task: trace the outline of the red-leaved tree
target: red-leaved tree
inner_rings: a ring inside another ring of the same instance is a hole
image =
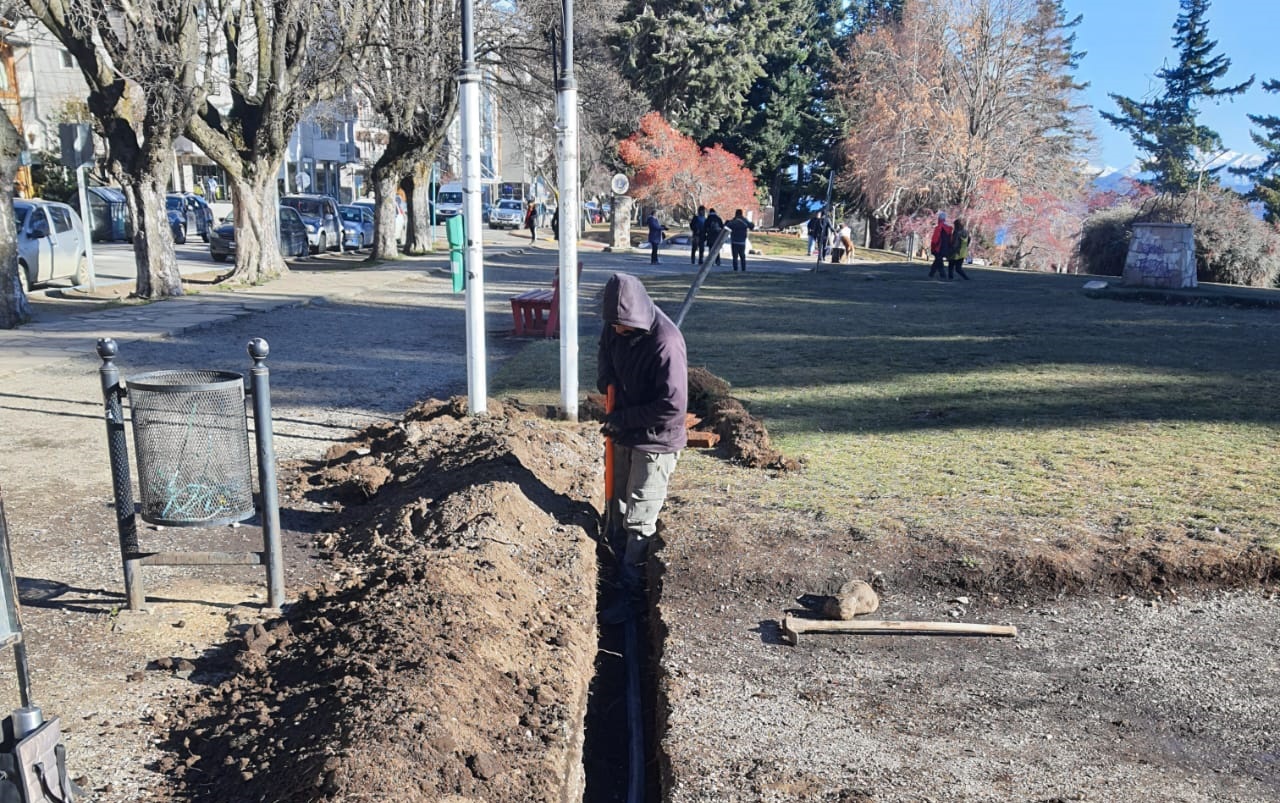
[[[640,204],[668,212],[675,219],[687,218],[699,206],[715,208],[726,218],[735,209],[758,211],[755,179],[741,159],[718,144],[701,150],[694,140],[676,130],[657,112],[650,112],[641,118],[638,130],[619,144],[620,157],[635,171],[629,194]]]

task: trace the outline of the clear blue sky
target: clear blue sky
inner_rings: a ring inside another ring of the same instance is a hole
[[[1162,90],[1163,85],[1154,75],[1162,66],[1176,64],[1172,27],[1180,11],[1179,0],[1064,0],[1068,16],[1083,15],[1082,23],[1076,28],[1078,50],[1087,51],[1076,76],[1090,83],[1083,100],[1096,110],[1117,111],[1109,93],[1142,99]],[[1241,152],[1258,152],[1249,137],[1247,113],[1280,115],[1280,94],[1262,92],[1258,85],[1265,80],[1280,80],[1277,40],[1280,35],[1280,3],[1275,0],[1212,0],[1208,12],[1210,38],[1218,41],[1218,50],[1232,61],[1224,85],[1236,85],[1256,73],[1256,83],[1248,92],[1222,104],[1202,103],[1199,120],[1219,132],[1226,147]],[[1093,116],[1098,143],[1091,163],[1123,168],[1137,157],[1128,136],[1102,120],[1095,112]]]

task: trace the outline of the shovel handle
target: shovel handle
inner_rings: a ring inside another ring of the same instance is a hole
[[[607,505],[611,505],[614,489],[614,454],[612,437],[605,435],[604,470],[605,496]],[[611,413],[614,408],[616,397],[615,386],[611,384],[607,387],[605,405],[605,413]]]

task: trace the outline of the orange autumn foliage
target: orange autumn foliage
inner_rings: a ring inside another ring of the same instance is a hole
[[[698,206],[716,208],[726,219],[736,209],[758,211],[755,180],[741,158],[725,150],[720,144],[700,149],[694,140],[676,130],[657,112],[650,112],[641,118],[638,130],[619,144],[620,157],[635,171],[629,194],[642,205],[664,210],[677,220],[691,215]]]

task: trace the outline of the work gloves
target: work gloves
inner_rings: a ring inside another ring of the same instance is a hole
[[[618,438],[622,433],[619,416],[618,413],[610,413],[605,415],[600,431],[602,435],[612,438]]]

